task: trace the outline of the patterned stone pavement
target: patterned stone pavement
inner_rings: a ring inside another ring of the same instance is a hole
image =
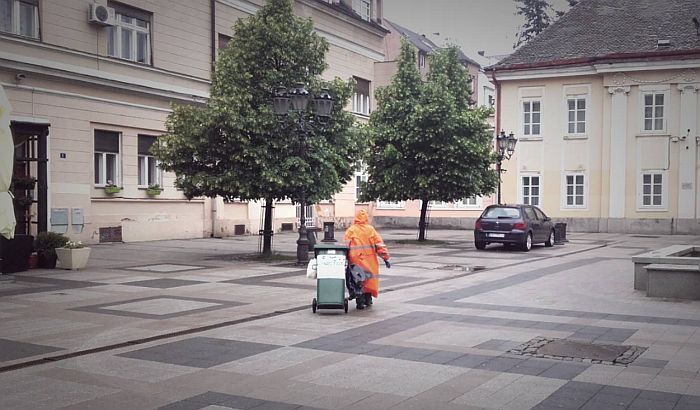
[[[286,261],[274,263],[251,262],[239,257],[256,249],[257,237],[156,242],[95,246],[89,268],[81,272],[36,270],[0,279],[0,408],[5,409],[592,409],[700,409],[700,302],[648,298],[633,289],[632,255],[674,243],[700,244],[699,237],[642,235],[569,234],[570,243],[552,248],[535,247],[529,254],[493,245],[484,251],[474,250],[469,231],[433,231],[430,239],[444,240],[444,245],[422,246],[395,244],[394,240],[414,238],[414,231],[382,231],[394,256],[392,270],[382,269],[382,294],[371,309],[312,313],[309,305],[316,285],[305,277],[304,270]],[[568,348],[593,345],[627,353],[630,364],[592,359],[584,354],[540,354],[535,350],[554,340]],[[293,255],[294,235],[275,236],[277,250]]]

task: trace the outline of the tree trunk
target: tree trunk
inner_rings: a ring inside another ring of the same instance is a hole
[[[263,247],[262,254],[265,256],[270,256],[272,253],[272,239],[273,231],[272,226],[273,222],[272,219],[273,203],[272,199],[266,199],[265,208],[264,222],[263,235]]]
[[[419,236],[418,241],[422,242],[426,240],[426,229],[427,225],[426,221],[428,204],[429,203],[428,199],[423,199],[422,201],[420,217],[419,224]]]

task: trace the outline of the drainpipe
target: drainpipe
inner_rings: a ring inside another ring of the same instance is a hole
[[[211,25],[211,66],[212,78],[213,74],[217,55],[217,44],[216,21],[216,0],[210,0]]]
[[[496,88],[496,122],[495,129],[497,135],[501,126],[501,89],[500,84],[496,78],[495,69],[491,74],[492,80]]]

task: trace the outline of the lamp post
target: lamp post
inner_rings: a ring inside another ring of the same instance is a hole
[[[330,118],[333,106],[333,99],[328,89],[323,88],[317,96],[313,98],[312,111],[315,117],[311,119],[304,115],[309,111],[309,104],[312,100],[312,96],[303,83],[298,83],[290,90],[283,86],[275,88],[272,100],[275,115],[282,121],[291,114],[298,116],[296,123],[302,137],[299,142],[299,157],[304,154],[306,139],[312,129],[317,124],[324,126]],[[305,190],[303,186],[298,199],[300,207],[299,227],[298,231],[299,235],[297,242],[297,264],[306,264],[308,260],[308,251],[309,243],[306,229],[305,204]]]
[[[498,175],[498,180],[497,203],[501,205],[501,174],[506,171],[501,169],[502,160],[506,159],[509,160],[512,156],[514,152],[517,139],[512,132],[507,136],[503,130],[496,136],[497,160],[496,168]]]

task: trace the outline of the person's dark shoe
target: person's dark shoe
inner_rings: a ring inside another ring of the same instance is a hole
[[[365,304],[360,301],[362,300],[358,299],[357,300],[356,309],[359,310],[364,310],[365,308]]]
[[[368,294],[364,294],[365,300],[365,304],[369,306],[373,304],[373,302],[372,295],[367,293]]]

